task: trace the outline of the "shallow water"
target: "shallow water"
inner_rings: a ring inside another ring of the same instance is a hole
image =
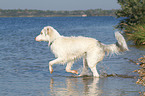
[[[58,30],[61,35],[68,36],[85,36],[95,38],[103,43],[108,44],[115,43],[116,41],[114,37],[114,31],[115,33],[114,26],[120,21],[113,17],[40,17],[35,18],[0,18],[0,63],[0,96],[61,96],[138,96],[140,91],[145,91],[144,87],[135,84],[136,80],[137,82],[138,74],[131,72],[139,68],[139,67],[129,60],[135,60],[145,54],[145,47],[139,47],[131,46],[131,42],[128,42],[129,48],[131,50],[120,55],[108,56],[105,57],[104,60],[97,65],[97,69],[102,76],[101,78],[93,78],[91,72],[88,72],[90,76],[78,77],[73,75],[73,74],[65,72],[65,65],[53,65],[54,73],[50,75],[48,68],[48,62],[56,58],[54,56],[48,47],[46,42],[36,42],[34,39],[40,32],[43,27],[48,25],[52,26]],[[80,59],[74,65],[72,69],[76,69],[80,73],[82,69],[82,60]]]

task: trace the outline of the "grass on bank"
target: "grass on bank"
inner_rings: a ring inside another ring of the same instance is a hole
[[[125,33],[128,37],[129,42],[130,40],[132,41],[137,45],[145,45],[145,24],[137,24],[139,25],[129,26],[127,27],[125,31]]]

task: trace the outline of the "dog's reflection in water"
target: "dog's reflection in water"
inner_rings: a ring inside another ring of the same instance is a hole
[[[63,82],[59,81],[60,82],[56,82],[59,80],[55,80],[57,81],[54,80],[59,78],[51,78],[50,85],[50,91],[52,95],[57,96],[81,96],[79,95],[83,96],[87,95],[88,96],[100,96],[102,93],[102,91],[99,87],[99,79],[101,78],[85,77],[76,78],[72,77],[66,77],[68,78],[64,78],[62,79],[66,81]]]

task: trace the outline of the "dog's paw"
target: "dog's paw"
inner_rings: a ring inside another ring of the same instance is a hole
[[[53,68],[50,72],[51,75],[53,72]]]
[[[53,73],[53,69],[52,66],[49,66],[50,75],[51,74]]]
[[[78,74],[78,71],[74,70],[72,70],[71,73]]]

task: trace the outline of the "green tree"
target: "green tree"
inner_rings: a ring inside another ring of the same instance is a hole
[[[116,10],[116,14],[117,18],[123,17],[127,17],[123,20],[121,21],[120,22],[117,27],[118,28],[122,30],[122,29],[126,29],[126,27],[131,26],[133,26],[139,24],[144,23],[145,20],[142,19],[145,17],[145,0],[118,0],[119,5],[120,4],[122,9],[117,11]]]
[[[145,0],[118,0],[118,2],[121,6],[122,9],[117,11],[116,10],[116,15],[118,18],[122,17],[126,17],[125,19],[121,20],[119,24],[118,23],[117,28],[123,30],[126,34],[128,36],[128,40],[131,40],[132,41],[137,45],[145,44]]]

